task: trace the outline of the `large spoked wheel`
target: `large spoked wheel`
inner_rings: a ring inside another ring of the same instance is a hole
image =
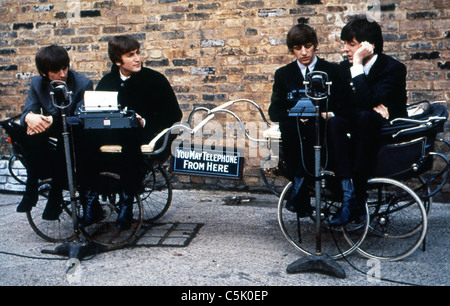
[[[161,218],[168,210],[172,199],[172,187],[167,173],[162,166],[157,166],[148,173],[144,179],[143,186],[143,191],[140,195],[143,207],[143,221],[146,223],[151,223]]]
[[[30,225],[37,235],[49,242],[60,243],[72,240],[74,237],[74,230],[72,217],[70,197],[66,191],[63,191],[63,196],[64,200],[62,204],[62,212],[57,220],[51,221],[42,219],[42,215],[48,199],[48,195],[51,188],[51,179],[48,179],[41,182],[39,188],[39,197],[36,206],[29,212],[27,212],[27,218]]]
[[[338,212],[341,205],[341,203],[334,201],[331,196],[327,196],[327,192],[325,190],[321,203],[321,251],[327,254],[334,259],[338,259],[342,257],[350,254],[357,249],[364,239],[368,229],[368,216],[365,222],[359,223],[351,223],[345,226],[332,228],[328,226],[328,219]],[[316,218],[315,211],[312,217],[300,218],[296,214],[285,209],[286,201],[291,191],[292,183],[288,183],[280,196],[278,204],[278,220],[281,230],[288,241],[297,249],[306,255],[316,254]],[[311,206],[316,207],[315,198],[311,198]]]
[[[387,261],[394,261],[403,259],[412,254],[420,245],[423,241],[425,237],[427,226],[427,214],[420,198],[407,186],[395,180],[383,178],[375,178],[368,181],[367,196],[367,204],[370,216],[370,223],[369,230],[363,243],[359,246],[358,251],[363,255],[369,258]]]
[[[133,240],[138,232],[142,224],[142,218],[143,214],[142,203],[139,197],[136,197],[136,201],[133,205],[133,214],[131,227],[126,230],[119,230],[117,227],[117,220],[121,209],[119,201],[119,175],[108,172],[102,172],[100,175],[102,181],[100,184],[99,197],[99,201],[103,211],[103,218],[98,222],[81,229],[82,232],[89,241],[97,243],[109,249],[115,249],[125,246]]]

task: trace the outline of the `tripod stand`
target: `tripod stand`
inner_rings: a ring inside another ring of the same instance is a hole
[[[346,274],[342,267],[335,262],[330,256],[322,252],[321,241],[321,202],[322,192],[321,179],[322,175],[321,158],[321,154],[322,148],[320,138],[320,102],[327,100],[330,94],[330,87],[332,83],[328,81],[328,76],[325,72],[315,71],[308,74],[305,81],[305,94],[310,99],[301,99],[293,109],[295,110],[288,115],[300,118],[314,118],[315,122],[315,135],[314,156],[315,166],[314,171],[315,187],[316,221],[315,219],[316,250],[314,254],[301,258],[290,264],[287,268],[287,273],[317,272],[341,278],[345,278]]]
[[[74,230],[74,237],[73,241],[67,242],[55,248],[55,250],[43,250],[40,252],[47,254],[51,254],[69,257],[71,259],[76,259],[80,260],[86,257],[98,253],[98,245],[88,242],[81,242],[80,237],[80,231],[78,227],[77,200],[75,178],[73,170],[72,147],[70,140],[70,134],[67,121],[68,112],[68,108],[72,103],[72,93],[68,88],[66,83],[62,81],[54,81],[50,84],[52,89],[50,95],[54,106],[61,110],[62,124],[63,129],[62,136],[63,136],[66,165],[68,184],[70,196],[73,226]]]

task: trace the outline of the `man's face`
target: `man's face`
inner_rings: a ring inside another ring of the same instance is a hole
[[[66,67],[62,67],[59,71],[49,71],[47,76],[50,80],[51,81],[61,81],[65,82],[67,81],[68,69],[70,68]]]
[[[122,63],[116,63],[123,75],[129,77],[132,73],[139,72],[142,68],[141,64],[141,60],[140,51],[138,50],[134,50],[129,52],[122,55],[121,60],[122,58]]]
[[[293,52],[297,59],[302,65],[307,66],[308,66],[314,61],[315,57],[315,47],[313,43],[306,43],[308,44],[298,46],[298,45],[294,46],[293,48]]]
[[[352,63],[353,63],[353,56],[358,49],[359,49],[361,44],[360,44],[354,37],[353,40],[349,42],[350,41],[344,41],[344,51],[348,57],[349,62]]]

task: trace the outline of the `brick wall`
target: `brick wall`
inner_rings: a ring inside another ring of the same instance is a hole
[[[408,68],[408,92],[409,102],[423,99],[448,100],[449,70],[450,0],[252,0],[108,0],[104,1],[48,0],[3,0],[0,9],[0,118],[5,118],[20,112],[26,96],[31,77],[35,76],[34,55],[43,46],[55,43],[65,46],[69,51],[74,69],[83,73],[96,82],[108,71],[110,66],[107,54],[107,42],[110,36],[126,33],[134,35],[141,43],[145,65],[161,72],[167,76],[176,92],[185,118],[194,107],[201,106],[209,107],[238,98],[252,99],[261,105],[266,113],[269,105],[274,72],[279,67],[293,60],[285,45],[285,34],[297,22],[307,23],[317,29],[319,40],[319,56],[332,61],[340,61],[342,45],[339,38],[341,28],[347,21],[349,16],[370,11],[383,27],[385,42],[385,52],[405,63]],[[227,182],[223,184],[256,188],[262,184],[257,169],[260,159],[248,158],[245,173],[245,182]],[[234,109],[242,116],[244,121],[255,121],[255,113],[241,106]],[[203,185],[205,180],[198,178],[180,178],[182,184],[194,183]],[[3,134],[0,145],[3,154],[7,154],[8,147]],[[450,139],[447,125],[446,139]]]

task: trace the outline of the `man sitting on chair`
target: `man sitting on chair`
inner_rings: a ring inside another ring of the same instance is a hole
[[[143,179],[143,157],[140,145],[147,144],[160,132],[181,120],[182,114],[175,94],[170,84],[164,75],[154,70],[142,66],[139,42],[130,35],[112,37],[108,44],[108,53],[113,65],[110,73],[106,74],[98,83],[95,91],[113,91],[118,92],[118,103],[122,107],[135,112],[140,124],[139,128],[117,131],[104,132],[98,137],[91,137],[91,142],[97,144],[92,147],[97,149],[103,144],[118,144],[122,146],[121,161],[121,182],[122,190],[120,194],[120,203],[121,210],[117,223],[118,229],[128,229],[131,225],[133,202]],[[92,217],[88,214],[80,226],[86,226],[92,223]]]
[[[336,226],[343,225],[353,220],[361,220],[365,215],[365,197],[367,181],[374,168],[379,147],[379,137],[381,127],[388,119],[392,120],[398,117],[407,117],[406,104],[406,66],[388,55],[383,54],[383,39],[380,25],[374,21],[370,23],[365,16],[355,18],[345,25],[341,32],[341,38],[345,43],[344,51],[349,58],[339,64],[346,91],[343,101],[347,104],[341,106],[347,110],[342,114],[333,117],[329,122],[329,132],[328,137],[331,155],[337,176],[340,180],[343,194],[343,207],[339,215],[330,221],[331,225]],[[346,135],[351,134],[351,139]]]

